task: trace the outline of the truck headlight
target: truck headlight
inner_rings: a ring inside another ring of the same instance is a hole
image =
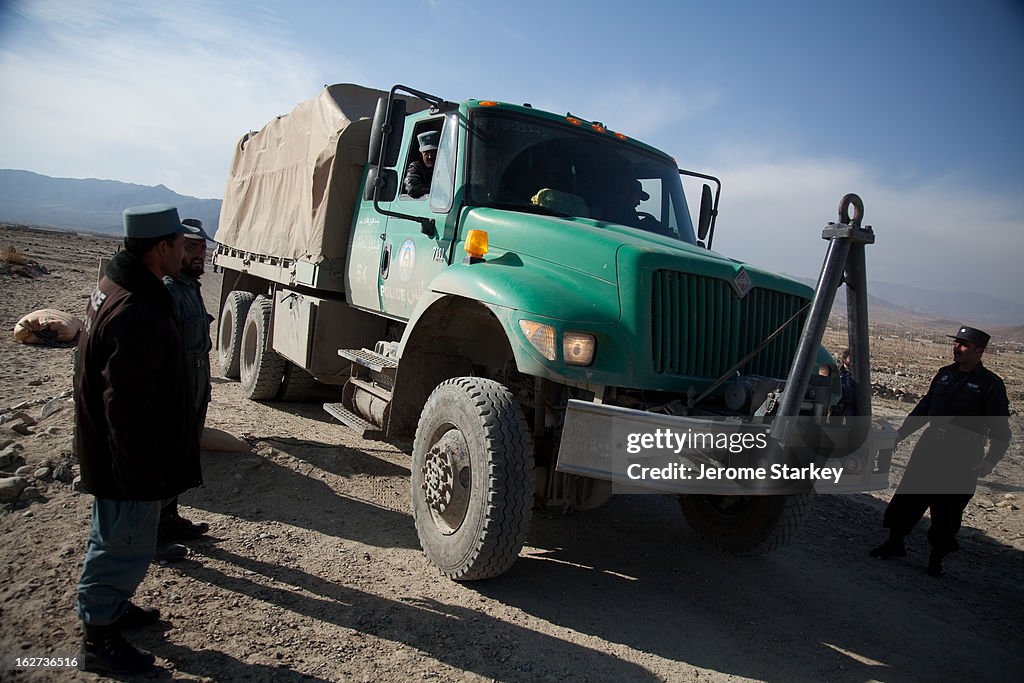
[[[563,336],[563,355],[566,363],[570,365],[581,366],[588,366],[592,364],[594,359],[596,346],[596,340],[594,336],[586,333],[578,332],[566,332]]]
[[[533,321],[520,319],[519,324],[521,330],[531,344],[548,360],[554,361],[556,357],[555,332],[552,326]]]

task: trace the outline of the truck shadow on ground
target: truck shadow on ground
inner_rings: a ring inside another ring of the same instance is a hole
[[[496,680],[529,679],[536,662],[516,653],[521,650],[528,653],[544,652],[548,661],[583,672],[599,672],[603,679],[621,681],[658,680],[649,672],[635,664],[621,660],[612,655],[496,619],[481,612],[427,598],[394,600],[335,583],[297,569],[242,556],[217,547],[202,550],[206,558],[224,563],[246,575],[231,575],[207,564],[185,563],[178,569],[185,575],[219,589],[232,591],[314,619],[406,645],[450,666]],[[215,658],[211,663],[188,668],[198,674],[212,675],[206,666],[217,667],[217,679],[238,680],[250,674],[250,665],[224,658]],[[296,591],[262,583],[263,579],[293,587]],[[160,655],[166,654],[161,646],[153,645]]]
[[[324,471],[343,477],[387,474],[408,475],[408,470],[363,451],[354,451],[339,455],[338,448],[290,439],[274,440],[279,450],[293,456],[294,469],[257,455],[246,455],[204,452],[202,458],[205,486],[182,495],[181,502],[188,506],[254,522],[274,521],[310,529],[332,537],[356,541],[379,547],[419,548],[411,516],[345,494],[331,487],[319,474]]]
[[[1011,580],[997,586],[973,584],[968,563],[939,583],[924,574],[923,557],[912,563],[879,563],[866,557],[872,532],[858,529],[855,543],[845,528],[842,539],[822,521],[811,521],[793,546],[763,558],[733,558],[703,547],[681,521],[675,500],[655,501],[653,496],[637,496],[632,500],[618,498],[601,510],[579,516],[572,523],[551,515],[537,515],[529,545],[542,550],[521,558],[506,577],[474,585],[483,594],[555,624],[677,662],[753,679],[921,680],[963,676],[989,680],[1007,679],[1024,661],[1007,643],[1014,633],[1013,616],[1024,608],[1021,592]],[[955,616],[956,627],[935,619],[936,611]],[[965,623],[976,640],[962,643]],[[1008,575],[1021,558],[1006,557]],[[828,507],[850,505],[850,501],[831,500]]]

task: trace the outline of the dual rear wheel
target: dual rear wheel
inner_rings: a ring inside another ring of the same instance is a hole
[[[273,303],[268,297],[243,291],[231,291],[222,306],[218,337],[218,359],[221,370],[225,377],[240,380],[246,397],[255,400],[303,401],[307,398],[316,385],[316,380],[302,368],[288,361],[273,350],[270,338]]]

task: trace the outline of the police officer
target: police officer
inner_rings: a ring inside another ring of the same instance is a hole
[[[406,191],[411,197],[418,198],[427,194],[430,190],[434,163],[438,147],[439,131],[427,131],[417,135],[417,140],[420,158],[410,163],[407,168],[403,183]]]
[[[928,539],[932,548],[927,571],[932,576],[943,576],[943,557],[959,549],[956,537],[961,525],[963,512],[975,491],[978,478],[989,474],[1008,449],[1010,439],[1008,399],[1003,380],[982,365],[981,360],[990,338],[985,332],[964,325],[953,338],[953,364],[940,368],[928,390],[898,429],[898,442],[928,424],[912,453],[901,483],[884,513],[883,526],[891,531],[889,539],[870,551],[871,557],[885,558],[906,556],[904,540],[928,508],[932,512]],[[988,454],[985,450],[986,435],[989,442]]]
[[[194,408],[185,383],[179,380],[189,371],[171,297],[160,278],[178,274],[184,254],[184,235],[195,230],[180,223],[174,206],[156,205],[127,209],[124,213],[125,249],[114,256],[89,301],[76,359],[74,386],[75,420],[75,453],[80,463],[83,486],[94,496],[91,527],[78,588],[77,612],[83,623],[83,640],[77,666],[84,671],[137,674],[153,666],[153,654],[133,647],[122,638],[120,630],[153,623],[160,617],[157,609],[137,606],[130,601],[150,565],[156,544],[161,501],[202,483]]]
[[[205,233],[200,219],[184,218],[182,224],[196,229],[197,233],[185,235],[185,254],[179,274],[173,277],[166,276],[162,279],[173,299],[189,366],[189,386],[198,418],[198,435],[201,439],[211,395],[210,351],[212,346],[209,330],[213,318],[206,310],[202,295],[200,279],[205,269],[207,241],[212,239]],[[174,497],[165,503],[161,511],[158,533],[158,547],[155,559],[169,561],[180,558],[182,552],[171,545],[176,542],[194,539],[208,532],[209,526],[206,522],[195,523],[181,516],[178,510],[178,498]]]

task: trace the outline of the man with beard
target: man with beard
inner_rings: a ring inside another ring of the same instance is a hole
[[[189,366],[188,386],[197,417],[198,438],[201,440],[211,393],[209,354],[212,346],[208,328],[213,318],[207,312],[202,296],[200,278],[205,270],[208,236],[203,230],[202,221],[187,217],[182,224],[196,229],[196,233],[185,236],[185,250],[179,273],[173,277],[164,277],[163,281],[173,300]],[[206,522],[194,523],[179,515],[178,500],[175,496],[164,503],[160,516],[157,553],[154,558],[158,561],[171,561],[183,558],[187,551],[175,542],[195,539],[207,532],[210,526]]]
[[[151,668],[154,656],[129,644],[121,636],[120,630],[152,624],[159,619],[159,610],[137,606],[130,601],[153,559],[161,501],[202,483],[193,402],[180,378],[188,366],[171,299],[160,278],[178,274],[184,254],[184,234],[193,229],[181,224],[174,206],[154,205],[124,210],[124,250],[113,256],[89,302],[76,356],[74,383],[75,423],[74,449],[81,466],[82,486],[94,496],[91,526],[77,594],[77,613],[83,624],[83,639],[77,665],[80,670],[133,674]]]
[[[961,526],[963,512],[974,494],[978,479],[989,474],[1008,449],[1010,439],[1008,398],[1003,380],[982,365],[981,359],[991,336],[977,329],[963,325],[953,339],[953,363],[940,369],[925,394],[898,429],[898,441],[929,424],[913,451],[898,489],[884,512],[883,526],[890,530],[890,538],[869,552],[871,556],[883,559],[906,556],[904,539],[922,517],[926,509],[930,509],[931,517],[928,539],[932,549],[926,571],[936,578],[944,574],[943,557],[959,549],[956,536]],[[988,454],[985,450],[986,437],[989,441]]]

